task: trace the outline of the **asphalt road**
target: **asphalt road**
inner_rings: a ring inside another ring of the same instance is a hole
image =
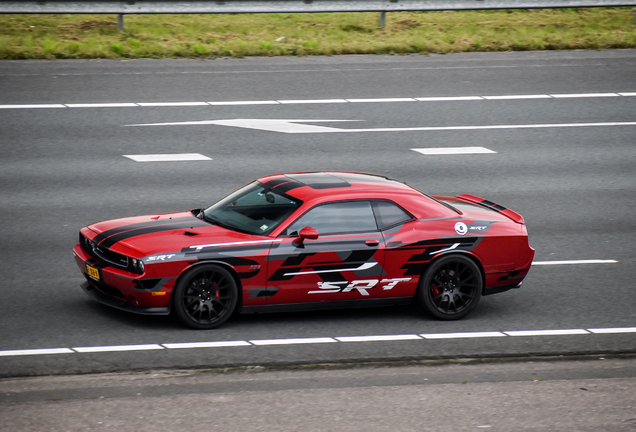
[[[561,431],[628,432],[636,429],[636,362],[632,359],[596,359],[583,361],[458,363],[343,369],[318,369],[271,371],[256,370],[225,373],[201,371],[161,370],[131,373],[0,379],[0,429],[15,432],[41,430],[66,432],[96,430],[140,431],[209,429],[264,431],[417,431]]]
[[[432,358],[635,352],[636,348],[636,286],[634,282],[636,225],[633,215],[636,201],[636,50],[621,51],[470,54],[443,56],[354,56],[319,58],[257,58],[205,61],[150,60],[130,61],[7,61],[0,64],[0,376],[171,368],[389,360]],[[534,266],[521,289],[484,298],[475,312],[459,322],[439,322],[422,315],[415,306],[359,310],[236,316],[218,330],[190,331],[168,317],[145,317],[128,314],[94,303],[78,288],[82,280],[71,253],[79,228],[96,221],[132,215],[176,211],[204,206],[261,175],[278,172],[327,169],[372,172],[398,178],[425,192],[439,194],[469,193],[492,200],[525,215],[536,261],[610,260],[614,262]],[[213,124],[132,127],[128,125],[236,119],[304,119],[300,124],[367,131],[295,134]],[[212,161],[138,163],[122,155],[198,152]],[[424,156],[412,148],[482,146],[497,153],[435,156]],[[234,346],[177,349],[162,344],[237,341]],[[435,338],[418,335],[492,331],[489,337]],[[360,99],[460,97],[478,97],[474,100],[366,101]],[[404,340],[370,339],[344,342],[343,336],[416,335]],[[538,95],[532,98],[494,98],[490,96]],[[165,106],[180,103],[212,102],[204,105]],[[285,344],[264,344],[271,339],[286,340]],[[299,103],[337,98],[329,103]],[[427,127],[438,130],[388,130]],[[132,105],[96,107],[105,103]],[[44,355],[39,349],[55,349]]]

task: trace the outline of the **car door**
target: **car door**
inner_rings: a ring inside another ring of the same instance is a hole
[[[268,298],[268,304],[287,304],[313,302],[329,302],[371,299],[383,296],[380,282],[383,278],[384,244],[383,236],[378,228],[370,200],[356,200],[332,202],[315,206],[292,223],[280,237],[281,241],[273,244],[268,259],[268,291],[277,293]],[[309,227],[317,231],[317,238],[299,236],[302,230]]]

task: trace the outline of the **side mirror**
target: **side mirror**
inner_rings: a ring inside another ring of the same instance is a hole
[[[302,245],[305,239],[316,240],[319,236],[319,234],[317,230],[311,227],[306,227],[302,229],[301,229],[298,236],[295,241],[296,244],[301,245]]]

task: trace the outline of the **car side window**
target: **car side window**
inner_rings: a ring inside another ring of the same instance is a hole
[[[302,216],[290,226],[287,230],[288,235],[298,235],[301,229],[307,227],[311,227],[316,229],[320,235],[362,232],[371,232],[378,231],[378,229],[370,201],[346,201],[319,205],[313,208]]]
[[[373,201],[373,209],[377,220],[377,224],[380,230],[384,230],[409,221],[414,219],[411,215],[395,204],[389,201]]]

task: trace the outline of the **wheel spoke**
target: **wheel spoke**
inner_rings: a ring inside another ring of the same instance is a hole
[[[449,260],[440,265],[435,272],[429,279],[428,292],[428,297],[433,307],[445,316],[451,316],[460,314],[468,308],[471,308],[476,298],[479,294],[479,276],[464,258],[459,258],[456,260]]]

